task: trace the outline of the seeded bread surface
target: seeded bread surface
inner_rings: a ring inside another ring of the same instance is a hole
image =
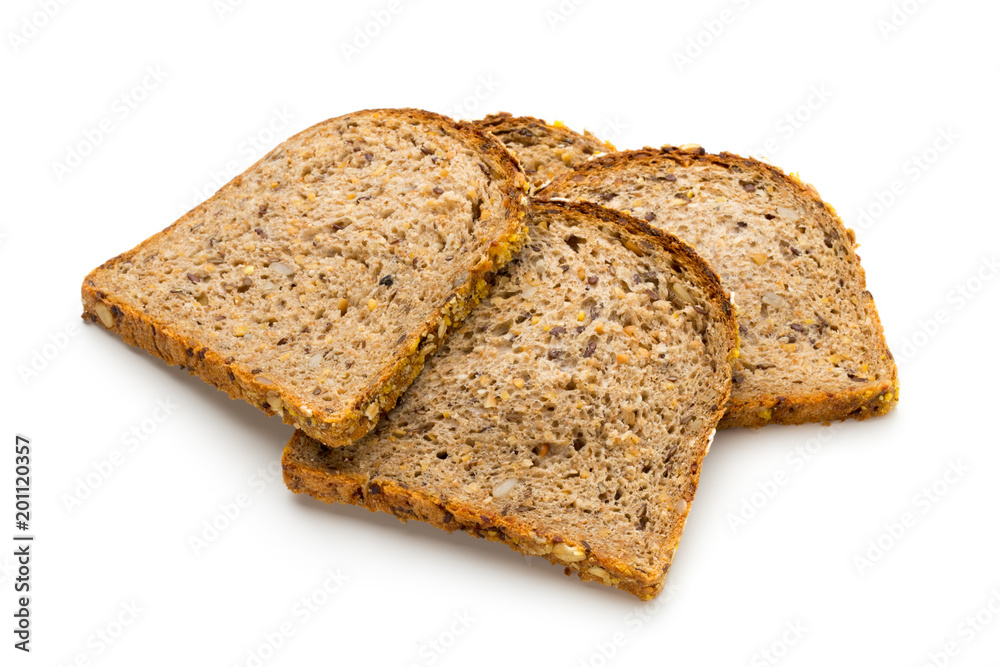
[[[590,200],[629,213],[690,243],[716,270],[738,306],[740,353],[733,376],[734,388],[722,427],[745,426],[758,427],[772,422],[793,424],[851,418],[862,419],[889,412],[898,400],[898,376],[871,293],[866,289],[865,275],[855,250],[855,237],[813,187],[767,164],[726,153],[712,155],[699,148],[668,147],[608,154],[581,165],[537,193],[542,199]]]
[[[532,192],[558,176],[598,154],[616,150],[612,144],[601,140],[588,131],[581,134],[570,129],[560,123],[550,124],[543,120],[528,116],[514,117],[509,113],[503,112],[487,116],[474,123],[479,127],[494,134],[517,157],[528,178]]]
[[[363,436],[414,379],[426,359],[487,290],[487,278],[514,255],[526,239],[527,184],[516,162],[496,139],[470,125],[417,109],[364,110],[322,122],[287,140],[164,231],[96,268],[82,284],[83,316],[172,365],[179,365],[231,395],[249,402],[335,447]]]
[[[531,220],[531,242],[497,277],[491,293],[435,355],[393,411],[372,432],[350,447],[328,449],[299,430],[282,455],[286,486],[326,502],[349,503],[502,542],[525,554],[541,556],[586,579],[618,587],[646,600],[655,596],[662,588],[696,490],[703,460],[727,399],[737,336],[733,307],[714,273],[687,245],[640,222],[591,204],[536,204]]]

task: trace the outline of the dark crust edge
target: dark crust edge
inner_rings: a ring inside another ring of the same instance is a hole
[[[564,125],[551,124],[544,120],[530,116],[514,116],[508,112],[499,112],[484,117],[472,123],[478,127],[495,135],[514,131],[518,129],[533,127],[542,127],[551,134],[562,138],[575,141],[584,140],[596,147],[600,147],[606,152],[613,152],[617,150],[612,143],[599,138],[594,134],[586,132],[582,133],[575,131]]]
[[[726,152],[710,155],[703,148],[665,146],[658,149],[650,147],[598,156],[556,179],[535,195],[540,200],[559,196],[559,190],[565,182],[572,187],[571,178],[594,171],[620,171],[640,160],[651,161],[664,157],[686,167],[695,162],[707,162],[727,168],[737,166],[747,170],[763,171],[772,178],[786,182],[801,196],[822,206],[830,216],[833,224],[831,231],[839,235],[851,255],[845,259],[854,265],[859,277],[860,296],[873,324],[873,335],[879,345],[874,353],[884,357],[889,377],[881,381],[861,384],[856,389],[833,392],[814,391],[809,393],[776,395],[764,394],[736,403],[730,402],[719,428],[747,427],[758,428],[771,423],[791,425],[851,419],[862,420],[886,414],[897,405],[899,397],[898,369],[885,339],[884,330],[872,297],[866,286],[866,276],[857,253],[854,232],[846,227],[834,208],[822,199],[814,187],[770,164]]]
[[[567,576],[574,570],[580,579],[617,587],[643,600],[650,600],[660,593],[680,539],[699,481],[703,460],[714,434],[713,426],[722,417],[731,388],[731,366],[729,360],[735,356],[738,338],[734,309],[716,274],[692,248],[675,237],[651,227],[645,222],[589,202],[536,202],[532,215],[569,212],[621,226],[626,232],[661,248],[692,269],[691,280],[704,289],[711,310],[709,316],[725,324],[719,330],[722,335],[720,355],[726,357],[716,370],[721,381],[719,401],[706,415],[707,426],[699,441],[691,446],[699,455],[689,471],[690,484],[683,496],[689,505],[665,540],[666,567],[661,572],[650,572],[628,562],[618,554],[595,552],[582,540],[534,529],[532,525],[513,516],[503,516],[492,509],[477,508],[395,482],[354,473],[338,473],[320,465],[312,465],[295,455],[306,434],[298,430],[288,442],[282,456],[283,477],[287,488],[298,494],[306,494],[323,502],[350,504],[392,514],[403,521],[414,519],[426,522],[446,531],[463,530],[475,536],[500,542],[523,554],[540,556],[557,565],[564,566]],[[551,547],[556,543],[583,550],[586,556],[582,561],[568,563],[545,551],[544,545]],[[593,567],[602,568],[608,576],[591,573]]]
[[[213,196],[187,213],[172,224],[132,249],[105,262],[88,275],[82,284],[83,318],[115,330],[128,344],[138,347],[172,365],[177,365],[225,392],[232,398],[245,400],[269,415],[280,414],[284,422],[303,429],[313,437],[330,446],[345,446],[369,432],[385,412],[391,408],[420,371],[427,356],[434,353],[443,342],[443,336],[437,336],[439,324],[445,320],[449,331],[458,325],[488,290],[486,280],[509,260],[527,240],[526,217],[530,209],[526,179],[516,160],[498,139],[469,123],[419,109],[363,109],[318,123],[290,137],[282,146],[339,119],[364,115],[386,118],[394,116],[452,130],[488,160],[505,182],[501,187],[504,207],[496,224],[498,231],[487,251],[489,259],[472,268],[467,282],[452,290],[421,328],[410,333],[397,354],[352,404],[346,405],[340,413],[325,417],[308,407],[308,399],[277,382],[265,386],[246,368],[228,363],[222,355],[203,346],[196,338],[184,336],[158,324],[154,316],[134,308],[129,299],[112,293],[101,285],[101,276],[201,213],[208,203],[239,183],[243,177],[272,155],[277,146],[224,186]],[[364,410],[377,401],[379,413],[373,420]],[[100,315],[99,307],[111,316],[110,326]]]

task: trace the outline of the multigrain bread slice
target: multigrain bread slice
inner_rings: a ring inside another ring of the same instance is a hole
[[[890,412],[898,400],[897,371],[859,260],[853,232],[845,228],[832,207],[822,201],[814,188],[772,166],[730,154],[710,155],[699,147],[668,147],[610,154],[587,162],[543,189],[537,196],[544,199],[590,200],[637,216],[691,244],[717,272],[737,303],[741,348],[733,378],[733,393],[721,427],[760,426],[772,422],[793,424],[851,418],[861,419]]]
[[[612,144],[601,140],[588,131],[581,134],[570,129],[561,123],[549,124],[542,120],[528,116],[515,117],[505,111],[487,116],[475,122],[478,127],[492,133],[517,157],[529,180],[533,192],[551,180],[598,154],[617,150]]]
[[[84,315],[168,363],[181,366],[231,395],[249,402],[333,446],[345,445],[365,434],[413,380],[427,358],[488,288],[487,277],[508,261],[526,239],[527,185],[517,163],[496,139],[470,125],[417,109],[364,110],[322,122],[287,140],[164,231],[94,270],[82,284]]]
[[[715,274],[687,245],[638,221],[592,204],[537,204],[533,210],[530,243],[498,276],[491,294],[445,343],[392,412],[368,435],[350,447],[328,449],[299,430],[282,456],[286,486],[326,502],[349,503],[498,541],[522,553],[544,557],[585,579],[619,587],[646,600],[660,592],[696,490],[703,459],[728,396],[737,336],[733,309]]]

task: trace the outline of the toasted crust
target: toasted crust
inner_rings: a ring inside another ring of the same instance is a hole
[[[325,415],[313,414],[306,406],[306,397],[292,388],[276,384],[265,385],[247,369],[239,367],[195,339],[158,324],[154,316],[136,309],[125,298],[102,290],[102,277],[121,263],[138,255],[149,245],[178,229],[203,212],[213,200],[226,197],[233,187],[241,182],[243,173],[225,185],[211,198],[193,209],[171,225],[134,248],[107,261],[89,274],[82,284],[83,318],[115,331],[129,344],[140,348],[172,365],[178,365],[237,399],[245,400],[270,415],[280,414],[284,422],[300,428],[330,446],[346,445],[367,433],[384,413],[390,409],[420,371],[426,358],[441,345],[443,337],[436,334],[443,322],[449,331],[463,320],[487,290],[487,279],[513,256],[527,240],[526,215],[528,210],[527,183],[516,161],[496,138],[470,124],[418,109],[374,109],[355,112],[346,116],[399,117],[445,128],[458,134],[490,161],[506,183],[503,217],[507,224],[490,245],[489,258],[472,269],[466,282],[457,286],[418,331],[409,332],[400,349],[379,377],[375,378],[358,399],[337,414]],[[304,130],[287,141],[293,141],[337,119],[331,119]],[[269,158],[270,153],[248,168],[248,173]],[[373,418],[367,413],[377,404],[378,414]]]
[[[595,155],[615,151],[614,145],[597,137],[586,129],[582,134],[572,130],[559,122],[551,124],[541,119],[529,116],[516,117],[507,112],[492,114],[473,122],[476,126],[496,136],[521,162],[533,190],[543,187],[550,179]],[[561,147],[577,150],[579,154],[558,153],[550,148],[551,153],[534,166],[539,168],[538,173],[528,170],[531,163],[530,150],[545,142],[552,142]]]
[[[871,294],[865,289],[865,273],[855,249],[856,245],[854,232],[846,227],[831,205],[823,201],[814,187],[802,181],[794,174],[787,174],[778,168],[756,160],[729,153],[709,154],[701,146],[689,147],[664,146],[658,149],[650,147],[598,156],[574,169],[537,193],[539,200],[557,199],[564,184],[569,185],[575,176],[604,171],[619,172],[637,164],[650,163],[666,158],[682,166],[700,162],[764,172],[777,179],[786,181],[801,196],[820,205],[829,213],[834,225],[834,231],[851,251],[844,261],[850,262],[858,274],[865,309],[874,327],[873,338],[878,341],[877,354],[885,358],[889,376],[880,381],[860,384],[857,389],[834,392],[813,392],[758,395],[748,399],[730,402],[719,427],[760,427],[770,423],[795,424],[851,419],[861,420],[885,414],[894,409],[899,397],[898,371],[885,339],[883,328]]]
[[[587,130],[582,133],[573,131],[560,122],[552,123],[530,116],[514,116],[508,112],[501,112],[488,115],[473,123],[478,127],[499,137],[507,133],[528,128],[541,128],[550,135],[558,139],[571,143],[584,139],[592,146],[607,152],[613,152],[617,150],[611,142],[600,139]]]
[[[386,478],[377,473],[365,474],[340,470],[323,462],[322,447],[300,431],[295,433],[286,447],[282,459],[284,481],[294,493],[304,493],[324,502],[351,504],[393,514],[403,521],[415,519],[430,523],[445,531],[463,530],[475,536],[501,542],[521,553],[541,556],[558,565],[564,566],[567,575],[575,571],[581,579],[615,586],[645,600],[654,598],[662,589],[669,564],[677,547],[700,476],[701,462],[710,444],[714,429],[705,429],[699,441],[691,443],[691,450],[698,452],[697,461],[687,472],[690,484],[684,494],[686,508],[666,539],[666,566],[662,571],[652,572],[636,567],[627,554],[597,549],[578,536],[558,533],[537,525],[515,513],[502,513],[496,506],[472,504]],[[722,324],[720,346],[732,359],[737,353],[737,330],[734,308],[712,269],[688,246],[676,238],[653,228],[644,222],[588,202],[568,203],[537,202],[535,210],[536,215],[557,211],[570,211],[622,227],[643,241],[667,250],[675,260],[691,269],[692,280],[709,296],[709,316]],[[721,418],[731,387],[728,364],[719,367],[721,383],[717,388],[720,398],[718,405],[706,406],[705,423],[714,424]],[[559,559],[552,549],[558,543],[586,553],[584,560],[568,563]]]
[[[491,510],[437,497],[417,489],[405,488],[397,483],[375,483],[361,475],[334,475],[296,457],[295,452],[301,445],[297,439],[308,437],[298,430],[287,445],[282,456],[283,477],[287,488],[297,494],[306,494],[328,504],[338,503],[356,505],[394,515],[403,522],[413,519],[425,522],[448,532],[462,530],[474,536],[505,544],[513,550],[528,555],[539,555],[557,565],[566,566],[567,576],[574,570],[581,580],[613,585],[643,600],[653,599],[662,591],[664,579],[639,570],[612,554],[601,555],[590,552],[586,560],[568,566],[550,553],[538,553],[538,537],[550,546],[554,541],[585,550],[586,546],[579,541],[537,531],[527,524],[509,516],[504,517]],[[607,580],[588,571],[592,567],[602,567],[611,577]],[[680,541],[679,529],[674,541]]]

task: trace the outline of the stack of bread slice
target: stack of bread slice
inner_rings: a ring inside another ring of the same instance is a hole
[[[84,317],[298,428],[282,455],[287,486],[323,501],[354,504],[503,542],[522,553],[541,556],[580,576],[650,599],[661,590],[693,501],[703,462],[716,428],[868,417],[889,412],[898,398],[898,379],[854,246],[854,237],[811,187],[759,161],[687,147],[618,152],[609,143],[533,118],[499,114],[470,125],[417,109],[359,111],[318,124],[289,139],[170,227],[91,272],[83,284]]]

